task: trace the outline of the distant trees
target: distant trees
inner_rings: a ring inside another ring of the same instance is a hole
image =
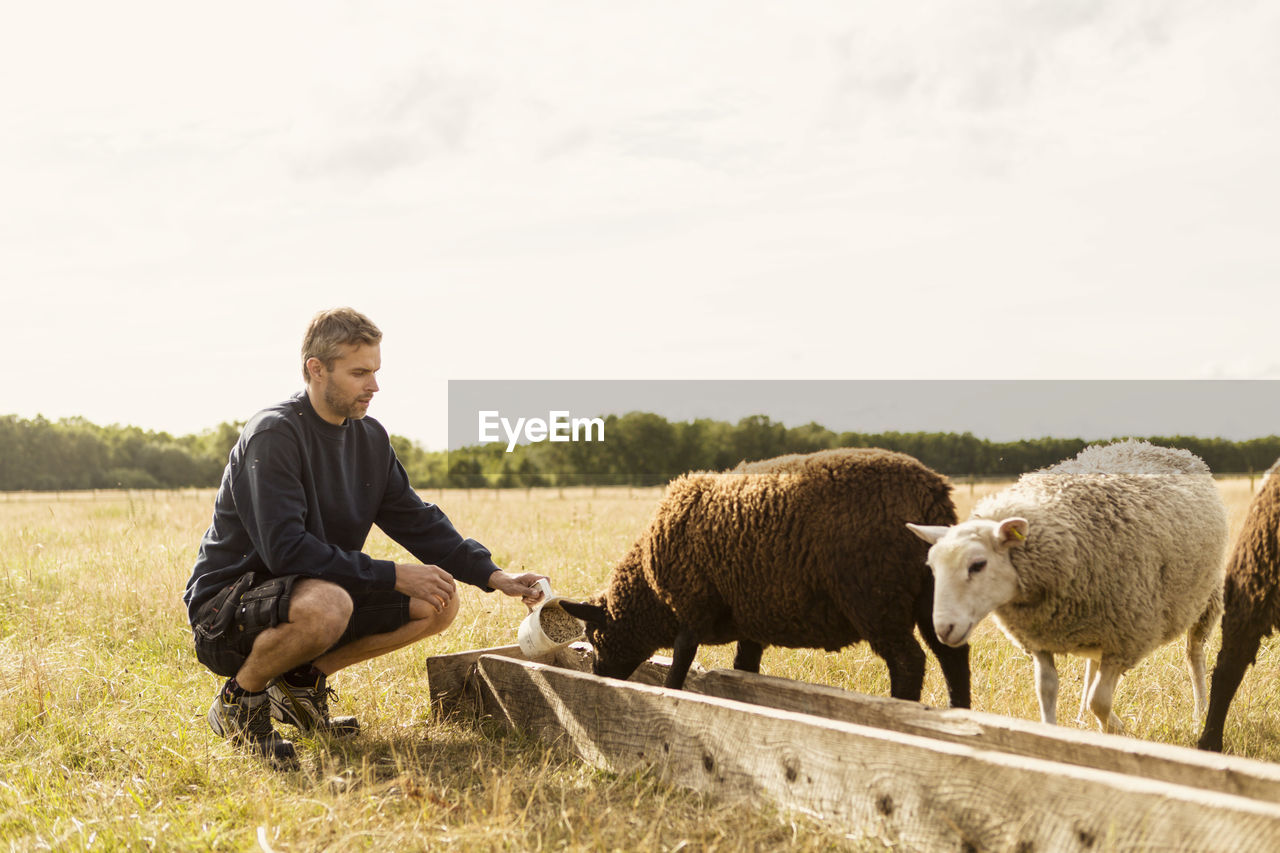
[[[507,454],[505,442],[447,451],[428,452],[406,437],[392,436],[392,446],[417,486],[425,488],[521,488],[564,485],[658,485],[690,470],[722,470],[743,461],[841,446],[878,447],[901,451],[952,477],[1014,477],[1074,455],[1087,444],[1079,438],[1040,438],[998,443],[966,433],[837,433],[815,422],[791,428],[758,414],[733,423],[703,419],[674,423],[647,411],[605,417],[605,441],[522,444]],[[0,415],[0,490],[65,490],[99,488],[215,487],[244,423],[223,423],[199,434],[179,437],[129,426],[97,426],[81,418],[28,420]],[[1199,455],[1217,473],[1260,473],[1280,457],[1280,435],[1239,441],[1188,436],[1150,437],[1152,443],[1185,448]]]
[[[879,447],[906,453],[952,477],[1014,477],[1075,455],[1089,443],[1079,438],[1040,438],[998,443],[966,433],[837,433],[814,422],[791,429],[760,414],[732,423],[702,419],[674,423],[650,412],[633,412],[605,418],[605,442],[521,444],[510,454],[502,443],[463,448],[448,454],[448,471],[460,471],[451,482],[486,483],[493,486],[572,485],[655,485],[691,470],[723,470],[740,462],[836,447]],[[1261,473],[1280,457],[1280,435],[1239,442],[1182,436],[1148,438],[1152,443],[1189,449],[1203,458],[1215,473]]]
[[[65,490],[99,488],[157,488],[217,485],[229,451],[239,433],[239,424],[225,424],[199,435],[176,438],[167,433],[144,431],[136,427],[97,426],[79,417],[50,421],[40,417],[28,421],[13,416],[0,416],[0,490]]]

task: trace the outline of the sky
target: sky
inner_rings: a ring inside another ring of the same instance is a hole
[[[845,2],[513,2],[75,3],[5,3],[0,62],[0,309],[18,340],[0,384],[0,415],[74,417],[186,434],[243,418],[301,388],[299,339],[315,310],[351,304],[383,328],[381,388],[369,411],[395,433],[445,447],[449,380],[1280,379],[1280,351],[1271,332],[1280,292],[1280,4],[1239,0],[1105,3],[1100,0],[884,4]]]

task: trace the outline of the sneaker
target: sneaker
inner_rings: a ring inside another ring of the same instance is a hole
[[[267,694],[270,699],[272,718],[291,725],[305,732],[321,733],[336,736],[346,736],[356,734],[361,726],[354,716],[329,717],[329,698],[336,698],[336,692],[326,684],[326,676],[316,670],[313,683],[305,685],[292,684],[283,676],[276,678],[268,687]]]
[[[275,731],[271,719],[268,697],[264,695],[234,695],[221,688],[209,711],[207,718],[210,726],[216,734],[267,758],[280,765],[294,765],[297,761],[294,745]]]

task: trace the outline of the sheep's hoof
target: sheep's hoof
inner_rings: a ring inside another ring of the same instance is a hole
[[[1125,723],[1122,719],[1113,712],[1107,725],[1104,729],[1109,734],[1125,735],[1127,731]]]

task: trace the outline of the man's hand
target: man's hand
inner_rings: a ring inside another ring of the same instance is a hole
[[[449,573],[436,565],[410,564],[396,563],[396,590],[410,597],[422,600],[434,608],[437,613],[442,612],[456,593],[455,581]]]
[[[534,586],[539,580],[547,580],[546,576],[534,573],[523,573],[519,575],[513,575],[502,570],[494,571],[489,577],[488,583],[491,588],[510,596],[520,596],[525,605],[530,608],[542,599],[542,591]]]

